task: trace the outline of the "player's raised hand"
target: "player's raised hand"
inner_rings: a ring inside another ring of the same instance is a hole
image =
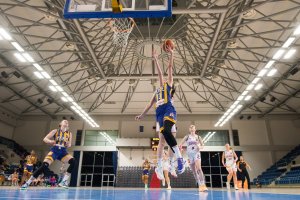
[[[135,120],[139,121],[140,120],[144,117],[141,115],[139,115],[135,117]]]
[[[153,49],[152,56],[154,59],[158,59],[158,55],[155,49],[154,51]]]

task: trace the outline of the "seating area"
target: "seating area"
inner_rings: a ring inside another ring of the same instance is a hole
[[[298,181],[299,178],[299,184],[300,182],[300,172],[299,175],[297,169],[294,175],[292,170],[288,172],[282,177],[279,176],[282,176],[287,170],[287,166],[292,163],[292,161],[300,155],[300,145],[298,145],[292,150],[282,158],[264,172],[256,178],[253,181],[254,184],[266,185],[270,185],[271,183],[275,181],[275,184],[288,184],[289,180],[288,178],[282,179],[284,177],[287,175],[289,177],[290,172],[292,172],[293,176],[294,176],[293,181],[293,183]],[[279,178],[280,178],[280,180],[275,180]],[[291,181],[289,182],[292,183]]]
[[[116,182],[116,187],[144,187],[144,185],[141,178],[143,169],[140,167],[125,166],[123,167],[119,167],[117,171]],[[174,188],[191,188],[196,187],[196,183],[193,176],[192,171],[188,168],[186,168],[186,171],[182,174],[175,178],[170,175],[169,174],[171,181],[171,186]],[[149,176],[149,186],[152,178],[152,175],[155,173],[153,168],[151,168]]]
[[[291,171],[287,172],[284,176],[280,177],[280,180],[275,181],[276,184],[300,184],[300,168],[299,166],[297,167],[293,167],[292,166]]]

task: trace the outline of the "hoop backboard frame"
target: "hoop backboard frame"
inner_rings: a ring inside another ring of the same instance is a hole
[[[111,9],[106,7],[104,3],[108,0],[97,0],[102,3],[101,4],[101,10],[96,10],[96,5],[76,5],[71,7],[72,2],[76,1],[74,0],[66,0],[65,6],[64,9],[64,17],[67,19],[90,18],[124,18],[128,17],[135,18],[155,18],[168,17],[172,16],[172,0],[165,0],[165,5],[163,6],[159,5],[155,6],[155,5],[151,6],[151,9],[149,5],[149,10],[138,10],[134,7],[137,0],[132,0],[132,6],[129,8],[123,8],[123,12],[119,13],[113,13]]]

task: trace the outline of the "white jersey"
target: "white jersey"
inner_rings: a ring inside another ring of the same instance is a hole
[[[187,147],[187,154],[194,154],[199,152],[200,151],[199,147],[200,139],[199,141],[199,137],[198,135],[192,136],[190,133],[187,137],[186,141]]]
[[[234,150],[230,149],[232,150],[227,151],[227,150],[224,151],[225,163],[227,170],[233,169],[231,170],[236,171],[237,171],[236,163],[234,157]]]

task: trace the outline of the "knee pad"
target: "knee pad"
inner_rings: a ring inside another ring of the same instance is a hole
[[[75,166],[76,162],[74,158],[72,158],[68,161],[69,165],[69,166],[67,170],[68,173],[72,173],[73,170]]]
[[[172,127],[174,124],[174,123],[168,120],[165,120],[164,123],[164,128],[162,132],[163,135],[167,143],[171,148],[177,145],[177,142],[171,131]]]
[[[45,162],[43,162],[41,166],[34,172],[32,176],[35,178],[39,178],[38,177],[41,173],[45,173],[45,170],[46,172],[49,166],[49,163]]]

